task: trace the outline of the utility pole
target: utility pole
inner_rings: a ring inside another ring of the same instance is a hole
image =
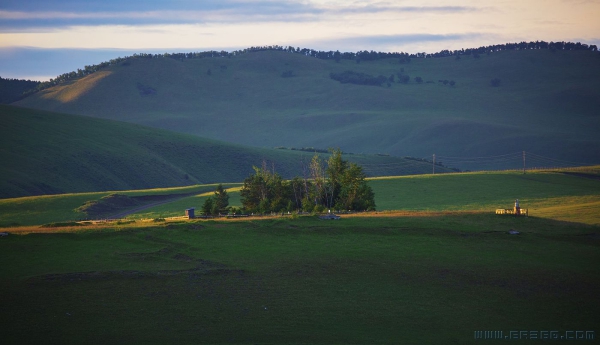
[[[432,163],[433,162],[432,166],[433,172],[434,175],[435,173],[435,162],[436,156],[437,155],[433,154],[433,159]]]
[[[523,151],[523,174],[527,173],[526,172],[526,153],[527,152]]]

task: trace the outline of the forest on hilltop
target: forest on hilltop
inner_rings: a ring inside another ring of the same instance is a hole
[[[569,51],[584,50],[598,52],[597,46],[578,42],[558,42],[533,41],[529,42],[508,43],[456,50],[444,50],[434,53],[417,53],[364,51],[353,52],[325,51],[288,46],[273,45],[269,46],[258,46],[230,52],[224,51],[212,51],[181,53],[173,53],[155,54],[141,53],[130,56],[116,58],[94,65],[87,65],[80,69],[62,74],[45,82],[41,82],[21,92],[24,97],[62,83],[80,78],[115,64],[127,64],[129,59],[136,58],[169,58],[182,60],[187,59],[212,58],[226,58],[248,53],[264,51],[282,51],[327,60],[353,60],[359,63],[363,61],[370,61],[389,58],[398,58],[400,63],[410,63],[411,59],[440,58],[454,56],[458,58],[462,56],[472,56],[477,59],[481,54],[489,54],[494,52],[510,50],[532,50],[547,49],[551,51],[559,51],[564,50]]]

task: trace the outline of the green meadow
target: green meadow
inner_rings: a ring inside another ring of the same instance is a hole
[[[373,178],[368,181],[374,191],[377,210],[381,212],[398,210],[409,211],[462,211],[494,213],[495,209],[512,208],[516,199],[520,200],[521,208],[528,208],[530,216],[590,224],[600,224],[600,183],[598,167],[587,167],[580,170],[546,171],[530,171],[525,174],[518,171],[422,175]],[[4,199],[0,199],[0,226],[26,226],[86,219],[86,215],[75,211],[87,201],[96,201],[112,192],[83,193]],[[186,208],[196,208],[198,212],[204,201],[216,189],[216,184],[185,187],[124,191],[117,192],[131,197],[158,196],[164,197],[158,201],[151,198],[132,208],[131,212],[126,208],[114,214],[129,213],[124,217],[133,220],[183,216]],[[224,184],[230,196],[230,206],[241,206],[239,191],[240,183]]]
[[[557,331],[564,336],[567,331],[594,331],[597,338],[600,304],[596,295],[600,285],[598,227],[531,217],[499,217],[492,214],[459,214],[423,217],[344,218],[339,221],[322,221],[312,217],[235,222],[193,221],[146,228],[128,228],[48,234],[11,235],[0,239],[0,293],[5,296],[0,313],[3,341],[18,344],[129,344],[133,343],[156,344],[249,344],[476,344],[475,331],[502,331],[505,337],[515,331]],[[517,229],[522,234],[509,236],[508,229]]]
[[[504,338],[516,331],[542,336],[542,331],[556,331],[559,336],[568,336],[570,331],[591,331],[598,337],[600,302],[596,295],[600,287],[600,207],[600,183],[597,166],[577,171],[470,173],[381,178],[369,180],[375,192],[378,212],[331,222],[312,216],[235,220],[184,220],[155,223],[141,222],[71,228],[10,227],[11,223],[26,225],[73,220],[73,209],[90,200],[97,200],[109,192],[5,199],[0,201],[0,212],[7,236],[0,238],[0,294],[5,297],[0,314],[3,340],[8,343],[31,344],[134,344],[217,344],[470,344],[485,341],[476,337],[478,331],[501,331]],[[127,216],[132,219],[183,215],[184,208],[199,207],[216,185],[130,191],[127,196],[177,196],[167,202]],[[530,212],[530,217],[495,216],[495,208],[511,208],[517,197]],[[239,183],[227,186],[231,205],[239,205]],[[519,343],[539,343],[521,339]]]
[[[557,172],[530,172],[523,174],[517,171],[510,172],[490,172],[389,177],[374,178],[369,180],[369,184],[373,188],[378,211],[406,210],[411,211],[469,211],[494,213],[496,209],[512,208],[516,199],[520,200],[521,207],[529,209],[530,215],[559,220],[566,220],[590,224],[600,224],[600,181],[596,172],[584,177]],[[132,219],[181,216],[186,208],[193,207],[199,208],[210,193],[182,198],[174,203],[165,204],[128,215]],[[231,205],[240,206],[238,187],[229,191]]]
[[[0,212],[1,216],[0,226],[5,227],[36,225],[60,222],[86,220],[88,215],[75,210],[89,201],[97,201],[110,194],[116,193],[126,195],[130,197],[151,196],[162,196],[159,201],[151,199],[131,208],[141,207],[159,202],[170,201],[174,203],[187,195],[206,193],[215,189],[216,183],[207,185],[197,185],[188,187],[168,188],[163,188],[144,190],[109,192],[80,193],[27,197],[7,199],[0,199]],[[129,208],[124,208],[116,213],[126,212]]]

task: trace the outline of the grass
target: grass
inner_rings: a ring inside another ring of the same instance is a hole
[[[430,210],[436,211],[447,210],[466,210],[489,211],[499,208],[512,208],[516,199],[520,200],[521,207],[529,209],[535,215],[539,210],[550,206],[557,207],[564,203],[587,203],[600,198],[600,184],[598,179],[593,179],[552,172],[532,172],[525,174],[518,172],[498,172],[496,173],[472,173],[441,175],[436,175],[373,179],[370,183],[375,192],[377,204],[379,209]]]
[[[452,58],[414,59],[408,64],[400,64],[397,59],[355,62],[344,60],[338,63],[281,52],[259,52],[222,59],[198,59],[182,61],[171,59],[132,59],[128,64],[111,66],[102,77],[91,75],[69,85],[47,90],[16,103],[21,106],[121,120],[252,146],[339,147],[348,152],[387,153],[398,156],[430,157],[434,153],[441,157],[481,157],[525,151],[565,161],[598,164],[598,157],[593,153],[600,146],[597,138],[600,79],[599,53],[584,51],[522,50],[498,52],[475,59],[467,56],[459,60]],[[377,87],[339,83],[329,78],[330,73],[347,70],[388,77],[402,70],[412,78],[408,85],[395,83],[390,87]],[[519,161],[483,167],[481,162],[460,161],[456,167],[462,169],[515,168]],[[149,96],[140,95],[138,84],[154,88],[157,94]],[[296,77],[282,79],[281,72],[293,70]],[[445,86],[437,80],[456,80],[455,87]],[[501,78],[501,87],[489,86],[492,78]],[[417,75],[426,82],[419,84],[413,81]],[[205,74],[209,68],[213,75]]]
[[[59,195],[40,196],[6,199],[0,199],[0,211],[1,217],[0,226],[25,226],[87,219],[87,216],[83,213],[75,211],[87,201],[96,201],[114,192],[105,192],[63,194]],[[212,191],[216,188],[217,184],[210,184],[206,185],[198,185],[183,187],[150,189],[146,190],[120,191],[118,192],[131,197],[150,196],[166,196],[175,198],[179,195],[200,194]],[[151,200],[149,201],[141,202],[141,206],[156,202]],[[231,186],[227,184],[223,186]]]
[[[465,211],[492,212],[499,208],[512,208],[516,199],[520,200],[521,207],[529,209],[531,215],[558,220],[564,220],[592,224],[600,224],[600,181],[597,179],[565,174],[560,172],[530,172],[524,175],[519,172],[493,172],[488,173],[471,173],[373,178],[369,183],[374,191],[378,211],[402,210],[415,211]],[[149,218],[157,216],[180,216],[184,209],[193,206],[199,208],[204,201],[205,196],[199,195],[182,199],[177,203],[160,205],[159,207],[147,209],[138,214],[131,214],[130,218]],[[229,190],[231,206],[241,206],[238,193],[234,190]]]
[[[489,172],[391,177],[371,179],[369,183],[374,191],[378,211],[389,211],[394,210],[440,212],[447,211],[472,211],[490,213],[499,208],[512,208],[516,199],[520,200],[521,207],[527,208],[531,216],[590,224],[600,224],[600,181],[597,177],[597,166],[585,169],[548,172],[529,172],[524,175],[519,172]],[[86,215],[75,213],[75,209],[87,201],[100,199],[111,192],[103,192],[6,199],[0,201],[1,226],[26,226],[83,219]],[[211,196],[217,185],[212,184],[187,187],[118,192],[130,196],[157,195],[182,195],[181,198],[135,212],[126,217],[130,219],[158,218],[182,216],[185,209],[193,207],[199,210],[207,196]],[[231,206],[241,206],[239,191],[240,184],[226,184]]]
[[[279,173],[289,178],[302,173],[302,160],[307,161],[313,156],[309,152],[269,149],[243,146],[120,122],[0,105],[0,160],[5,163],[0,166],[0,198],[50,194],[173,187],[222,182],[241,181],[252,172],[252,166],[260,166],[264,160],[274,165]],[[416,163],[401,158],[370,155],[350,155],[348,160],[373,166],[367,171],[371,176],[414,174],[429,171],[428,164],[423,162]]]
[[[54,234],[11,235],[0,240],[0,261],[6,263],[0,270],[0,293],[7,298],[0,313],[0,322],[4,325],[3,340],[13,343],[183,343],[389,344],[470,344],[476,330],[597,330],[600,305],[595,295],[600,285],[598,240],[598,227],[554,221],[535,217],[519,218],[477,214],[437,217],[348,218],[333,222],[309,218],[236,222],[199,221],[155,227]],[[508,236],[507,229],[518,229],[522,235]]]

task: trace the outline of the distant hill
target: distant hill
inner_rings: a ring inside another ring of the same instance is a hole
[[[264,160],[285,178],[302,174],[302,160],[308,162],[314,153],[304,151],[255,148],[121,122],[0,105],[0,198],[4,198],[33,195],[182,186],[218,182],[240,182],[252,172],[252,165],[260,166]],[[431,172],[432,163],[392,157],[371,155],[345,155],[346,159],[364,165],[369,176],[419,174]],[[437,171],[450,171],[442,167],[436,167]]]
[[[24,97],[23,94],[27,91],[35,89],[41,83],[38,81],[24,80],[18,79],[4,78],[0,77],[0,104],[9,104],[19,100]]]
[[[372,60],[322,59],[284,51],[261,51],[225,57],[189,59],[183,55],[178,58],[138,56],[120,60],[86,76],[43,90],[14,104],[21,106],[124,121],[241,144],[265,147],[341,147],[345,152],[386,153],[397,156],[431,157],[435,154],[447,157],[479,157],[526,151],[554,159],[580,163],[600,163],[600,111],[600,53],[588,50],[527,49],[434,58],[380,58]],[[463,160],[456,168],[479,169],[477,161]],[[506,163],[505,168],[514,167],[514,162]]]

